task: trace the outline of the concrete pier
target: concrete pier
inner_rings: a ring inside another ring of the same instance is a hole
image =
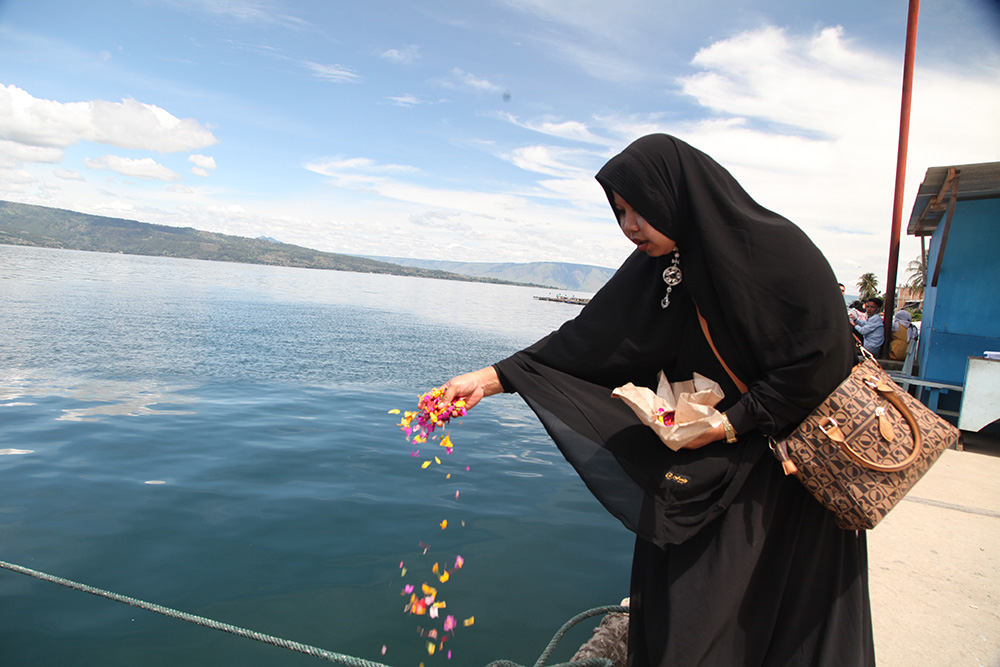
[[[877,662],[880,667],[922,667],[979,666],[1000,667],[1000,457],[966,451],[947,450],[902,502],[869,534],[869,567]]]
[[[1000,448],[993,444],[994,451],[947,451],[898,506],[869,535],[869,570],[877,666],[882,667],[1000,667],[1000,455]],[[608,615],[573,659],[612,657],[617,667],[624,667],[627,636],[627,615]]]

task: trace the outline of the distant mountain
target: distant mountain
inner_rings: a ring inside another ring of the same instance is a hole
[[[551,262],[507,263],[483,263],[389,257],[371,257],[371,258],[400,265],[441,270],[464,275],[498,279],[542,285],[549,285],[557,289],[597,292],[616,271],[603,267],[578,264]]]
[[[525,284],[516,281],[486,276],[474,276],[430,268],[400,265],[363,257],[319,251],[269,239],[253,239],[196,230],[86,214],[67,210],[4,201],[0,201],[0,244],[33,246],[128,254],[172,257],[371,273],[402,275],[452,280],[514,284]]]

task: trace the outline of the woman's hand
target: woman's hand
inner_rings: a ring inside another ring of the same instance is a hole
[[[721,424],[701,434],[685,445],[682,449],[698,449],[706,445],[725,439],[725,431]]]
[[[470,409],[476,405],[482,398],[504,392],[494,367],[489,366],[479,370],[456,376],[440,387],[445,391],[442,399],[445,404],[449,404],[460,397],[465,400],[466,408]]]

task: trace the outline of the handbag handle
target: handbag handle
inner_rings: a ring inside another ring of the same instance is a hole
[[[840,444],[843,451],[853,460],[865,467],[880,472],[896,472],[904,470],[914,463],[920,457],[922,450],[922,439],[919,427],[912,413],[889,385],[882,381],[873,378],[864,382],[886,398],[900,413],[908,424],[913,435],[913,448],[909,455],[900,463],[884,464],[873,461],[853,449],[834,420],[833,427],[826,428],[821,424],[820,429],[829,437]]]

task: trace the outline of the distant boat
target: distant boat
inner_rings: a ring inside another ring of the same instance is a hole
[[[588,298],[570,297],[559,295],[554,297],[548,296],[535,296],[534,298],[538,300],[548,301],[552,301],[571,304],[574,305],[586,305],[591,300]]]

